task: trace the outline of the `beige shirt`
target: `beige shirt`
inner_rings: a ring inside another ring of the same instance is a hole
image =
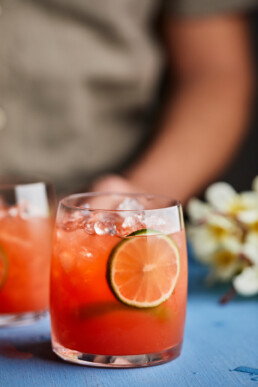
[[[163,3],[158,0],[0,0],[1,9],[0,22],[0,174],[21,173],[46,175],[53,181],[59,191],[78,191],[91,178],[97,174],[114,170],[125,163],[144,140],[148,130],[146,116],[155,99],[162,69],[162,51],[151,31],[156,15]],[[181,14],[198,14],[204,12],[252,8],[258,0],[166,0],[166,5],[170,12]]]

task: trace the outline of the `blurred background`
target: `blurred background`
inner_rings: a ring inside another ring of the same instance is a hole
[[[258,12],[254,12],[250,17],[252,36],[252,45],[254,54],[256,82],[256,95],[252,114],[250,118],[250,123],[249,132],[241,148],[238,153],[237,157],[233,160],[231,165],[227,168],[225,172],[221,177],[221,179],[230,183],[239,191],[248,190],[253,179],[258,173]]]
[[[258,58],[258,0],[216,0],[208,2],[201,0],[145,0],[140,3],[135,0],[84,1],[54,0],[40,1],[0,0],[0,102],[0,175],[33,174],[48,177],[55,185],[60,195],[87,190],[149,191],[174,196],[184,203],[194,195],[201,195],[204,188],[214,181],[224,180],[240,191],[249,189],[253,179],[258,173],[258,95],[257,78]],[[251,75],[245,14],[249,15],[256,81],[256,96],[248,124],[245,119],[249,113],[249,99]],[[114,174],[118,179],[99,182],[106,174]],[[229,162],[230,156],[237,147],[239,141],[243,141],[235,157]],[[248,134],[241,140],[247,124],[249,128]],[[165,68],[171,77],[163,78]]]

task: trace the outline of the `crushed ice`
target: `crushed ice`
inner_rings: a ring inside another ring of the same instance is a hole
[[[78,229],[83,229],[88,235],[115,235],[121,237],[125,237],[136,231],[144,229],[154,230],[166,234],[170,234],[180,230],[180,219],[177,213],[170,209],[156,212],[156,210],[143,212],[144,207],[137,199],[126,197],[119,205],[116,212],[99,212],[95,211],[91,212],[88,204],[84,205],[85,210],[81,209],[65,215],[65,217],[60,220],[61,226],[63,228],[67,231],[72,231]],[[131,210],[133,212],[127,212]]]
[[[138,225],[141,226],[143,222],[143,216],[141,215],[133,214],[135,215],[130,215],[125,218],[122,224],[122,227],[125,228],[133,228]]]
[[[117,210],[139,210],[139,211],[144,209],[144,206],[135,198],[126,197],[119,205],[117,208]]]
[[[105,234],[112,235],[116,235],[116,226],[115,221],[116,223],[116,218],[109,214],[100,214],[99,218],[100,219],[95,222],[94,227],[95,233],[98,235],[107,235]]]

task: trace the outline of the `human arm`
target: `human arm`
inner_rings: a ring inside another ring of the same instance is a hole
[[[169,195],[179,199],[184,202],[190,197],[198,192],[219,175],[232,158],[243,138],[246,131],[252,92],[252,72],[247,24],[244,17],[228,15],[224,16],[215,16],[208,18],[185,18],[167,21],[166,30],[167,52],[170,66],[176,77],[176,91],[169,96],[164,111],[164,117],[156,138],[144,154],[125,173],[125,179],[112,176],[98,182],[95,188],[103,190],[119,189],[124,190],[142,190]]]

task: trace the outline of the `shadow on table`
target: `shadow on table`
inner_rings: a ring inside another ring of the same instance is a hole
[[[31,342],[31,340],[26,343],[26,340],[21,343],[18,343],[13,340],[2,340],[0,344],[0,355],[8,358],[15,359],[28,360],[34,358],[38,358],[42,360],[55,362],[59,363],[63,363],[61,359],[60,359],[53,353],[50,339],[47,340]]]
[[[48,361],[52,361],[60,363],[63,363],[61,359],[60,359],[53,353],[50,340],[49,340],[44,341],[31,343],[23,343],[19,345],[16,345],[16,349],[32,354],[32,357],[37,358]]]

